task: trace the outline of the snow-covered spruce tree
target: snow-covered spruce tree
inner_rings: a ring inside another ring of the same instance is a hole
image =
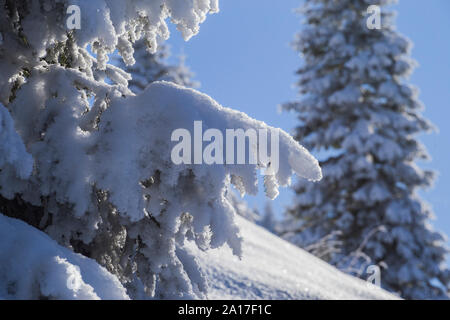
[[[127,65],[133,65],[133,43],[143,38],[154,54],[158,38],[167,39],[169,35],[165,21],[168,17],[182,33],[186,40],[197,33],[207,14],[218,11],[218,2],[214,0],[163,0],[129,1],[105,0],[92,1],[78,0],[0,0],[0,173],[0,212],[6,216],[20,219],[46,233],[64,247],[95,260],[121,282],[131,298],[204,298],[208,290],[206,280],[195,259],[184,248],[185,241],[192,241],[203,250],[228,244],[236,255],[241,255],[241,239],[234,219],[235,213],[226,196],[232,183],[242,192],[257,193],[256,170],[270,164],[262,161],[256,165],[175,165],[171,158],[173,130],[180,128],[192,129],[194,121],[203,121],[203,127],[219,129],[267,129],[270,137],[279,132],[280,160],[278,173],[265,176],[267,195],[275,197],[279,185],[287,185],[292,174],[314,180],[321,179],[321,171],[316,160],[288,134],[252,119],[242,113],[223,107],[206,95],[166,82],[155,82],[137,96],[128,89],[129,74],[118,67],[108,64],[108,56],[117,50]],[[0,261],[0,295],[4,298],[53,298],[76,294],[52,287],[53,282],[63,283],[68,274],[81,278],[73,257],[69,262],[61,258],[48,266],[59,275],[42,276],[43,266],[38,252],[28,256],[34,249],[15,245],[11,234],[2,232],[0,236],[1,249],[16,254],[13,260]],[[27,277],[11,277],[8,264],[19,260],[27,257]],[[71,4],[80,7],[80,29],[68,30],[66,22],[77,10],[71,11]],[[0,220],[3,230],[29,230],[5,218]],[[50,239],[30,235],[23,244],[27,246],[37,237],[51,248]],[[106,297],[87,286],[85,290],[88,296]],[[260,145],[253,145],[249,152],[257,153]],[[81,280],[92,284],[93,277]],[[103,277],[94,267],[97,278]]]
[[[129,80],[129,89],[134,93],[138,93],[142,91],[151,83],[157,81],[167,81],[175,83],[179,85],[191,88],[196,88],[200,85],[197,82],[192,80],[193,74],[185,64],[184,57],[181,57],[178,64],[170,65],[167,61],[169,54],[169,48],[164,44],[159,44],[156,53],[150,53],[150,48],[144,40],[138,40],[134,46],[134,58],[136,62],[132,65],[126,65],[119,56],[119,66],[131,75],[131,80]]]
[[[415,165],[415,159],[428,159],[425,148],[416,140],[415,135],[432,127],[419,113],[422,108],[416,89],[406,82],[415,64],[409,57],[411,43],[394,29],[393,14],[384,6],[394,2],[389,0],[307,0],[301,10],[306,24],[293,43],[305,62],[298,71],[300,100],[285,105],[286,109],[295,111],[301,123],[296,129],[296,138],[323,157],[320,163],[325,177],[318,185],[301,181],[295,187],[297,197],[287,216],[289,228],[284,231],[284,237],[305,248],[331,234],[335,241],[342,242],[341,250],[330,249],[322,258],[345,269],[342,263],[368,238],[361,250],[376,264],[384,263],[388,266],[381,274],[381,286],[406,298],[446,298],[450,282],[449,271],[444,264],[447,251],[443,235],[433,230],[429,222],[433,215],[431,210],[417,195],[418,188],[430,186],[434,174]],[[367,24],[369,4],[382,6],[381,29],[368,29]]]

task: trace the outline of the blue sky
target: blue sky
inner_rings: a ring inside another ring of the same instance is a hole
[[[220,13],[210,16],[201,27],[200,33],[189,41],[184,43],[177,31],[173,30],[171,38],[168,42],[175,57],[181,53],[187,56],[187,63],[196,74],[196,79],[201,82],[201,91],[208,94],[223,105],[242,111],[259,120],[291,132],[297,123],[294,114],[277,112],[277,106],[281,103],[296,99],[297,95],[293,85],[296,80],[294,73],[301,63],[301,57],[289,47],[295,33],[300,30],[301,18],[292,11],[302,4],[302,0],[222,0]],[[420,166],[440,171],[434,188],[420,193],[433,207],[437,217],[433,224],[439,229],[450,235],[450,170],[446,167],[450,166],[450,30],[450,0],[400,0],[399,4],[392,7],[398,12],[397,29],[414,43],[412,57],[418,61],[419,65],[409,81],[420,89],[420,98],[425,105],[424,115],[438,127],[440,131],[418,137],[426,146],[433,160]],[[282,188],[280,196],[273,202],[274,209],[278,212],[291,203],[293,193],[287,188]],[[266,201],[262,192],[256,196],[245,196],[250,206],[262,209]]]

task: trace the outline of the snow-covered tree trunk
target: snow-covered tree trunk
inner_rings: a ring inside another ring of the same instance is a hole
[[[292,174],[313,180],[321,179],[321,171],[317,161],[289,135],[250,118],[245,114],[223,107],[206,95],[168,82],[155,82],[137,95],[128,89],[129,74],[120,68],[108,63],[108,56],[117,50],[126,65],[133,65],[133,44],[140,39],[146,42],[152,53],[156,53],[158,38],[167,39],[169,34],[165,19],[170,18],[186,40],[197,33],[207,14],[219,11],[217,0],[163,0],[129,1],[105,0],[92,1],[78,0],[0,0],[0,107],[0,213],[21,220],[46,233],[61,245],[73,251],[94,259],[118,278],[131,298],[198,298],[207,295],[207,283],[194,257],[185,250],[185,241],[192,241],[203,250],[228,244],[236,255],[241,255],[241,237],[234,219],[235,213],[226,196],[232,183],[242,192],[256,193],[256,170],[269,166],[265,161],[250,165],[201,165],[175,164],[171,157],[173,132],[179,128],[191,129],[195,121],[201,121],[205,127],[216,128],[222,132],[228,129],[264,129],[272,135],[279,134],[280,163],[278,172],[266,176],[266,192],[273,198],[279,186],[287,185]],[[64,264],[56,269],[65,273],[73,266]],[[250,154],[257,153],[260,146],[256,145],[246,151]],[[0,243],[5,236],[11,242],[8,234],[0,234]],[[0,223],[5,224],[10,220],[0,219]]]
[[[382,269],[381,286],[406,298],[446,298],[450,282],[450,274],[445,264],[445,237],[431,228],[428,220],[433,217],[431,209],[417,195],[418,188],[430,186],[434,174],[414,164],[415,159],[428,159],[425,149],[414,136],[433,127],[419,114],[422,107],[417,90],[405,81],[415,65],[409,57],[411,43],[394,29],[393,14],[384,8],[392,0],[307,0],[301,11],[305,19],[305,26],[295,39],[295,47],[301,53],[304,63],[298,71],[300,100],[285,105],[286,109],[295,111],[301,123],[296,130],[296,138],[320,155],[324,178],[317,184],[300,181],[296,187],[296,202],[288,212],[284,237],[303,247],[308,247],[332,236],[332,247],[327,250],[320,250],[323,259],[346,270],[342,263],[359,250],[360,257],[364,254],[375,264],[386,264],[388,269]],[[367,10],[371,4],[381,6],[381,27],[377,28],[373,9]],[[367,259],[350,259],[357,269],[368,267]],[[336,241],[342,244],[339,251],[334,248]],[[367,279],[367,272],[360,275]]]

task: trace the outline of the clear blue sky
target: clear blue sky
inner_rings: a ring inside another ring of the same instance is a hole
[[[210,16],[201,27],[200,33],[188,42],[183,41],[178,32],[173,31],[169,44],[174,55],[182,53],[188,57],[186,62],[196,74],[196,79],[202,83],[201,91],[207,93],[223,105],[242,111],[257,119],[290,132],[296,126],[296,118],[291,114],[277,112],[277,106],[281,103],[295,99],[297,95],[293,85],[296,79],[294,73],[301,63],[301,58],[291,49],[290,44],[296,32],[300,30],[300,18],[292,10],[300,6],[302,0],[220,0],[221,12]],[[412,57],[418,61],[419,66],[412,75],[410,82],[420,88],[420,97],[426,108],[424,115],[439,128],[439,132],[420,136],[420,140],[426,145],[433,160],[421,166],[439,171],[439,176],[433,188],[420,194],[433,206],[437,219],[432,223],[439,229],[450,235],[450,136],[450,20],[448,16],[450,12],[450,0],[400,0],[399,4],[392,7],[398,12],[397,29],[414,42]],[[279,197],[273,203],[275,211],[280,212],[291,202],[293,193],[288,189],[283,188]],[[245,196],[250,206],[262,209],[266,200],[262,192],[257,197]]]

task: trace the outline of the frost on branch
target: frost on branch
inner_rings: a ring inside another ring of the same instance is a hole
[[[10,105],[13,110],[22,110],[16,117],[17,126],[36,161],[36,172],[25,185],[19,184],[16,193],[35,206],[45,206],[53,221],[45,230],[55,239],[98,260],[116,274],[139,296],[138,289],[143,287],[148,295],[166,297],[194,297],[203,295],[207,287],[204,281],[194,266],[184,269],[187,260],[189,266],[195,265],[195,260],[183,250],[184,240],[193,240],[202,249],[215,248],[227,243],[237,255],[241,254],[239,231],[234,221],[235,212],[226,196],[231,180],[243,192],[256,193],[258,165],[230,165],[222,166],[174,165],[171,160],[171,133],[178,128],[189,128],[195,120],[203,121],[204,126],[220,129],[247,128],[276,130],[239,112],[221,106],[206,95],[165,82],[155,82],[138,96],[111,96],[108,108],[94,117],[95,107],[86,113],[83,108],[72,108],[70,113],[58,106],[65,104],[82,106],[78,89],[69,86],[70,82],[84,82],[76,71],[71,75],[60,67],[53,67],[37,75],[21,88],[23,94]],[[292,172],[312,180],[320,179],[321,173],[316,160],[287,134],[280,131],[280,169],[272,178],[267,193],[274,194],[278,185],[287,185]],[[39,83],[53,83],[54,76],[63,89],[67,84],[66,93],[59,93],[57,98],[52,97],[50,88],[40,86]],[[79,126],[86,118],[97,118],[96,130],[86,131]],[[99,245],[105,242],[115,244],[110,248]],[[30,126],[30,122],[42,123],[42,127]],[[34,103],[27,101],[27,97],[34,97]],[[46,133],[35,136],[35,131]],[[39,101],[38,96],[49,98]]]
[[[41,0],[37,1],[25,0],[18,1],[0,0],[1,13],[0,20],[0,99],[5,105],[14,97],[14,93],[25,80],[30,70],[45,57],[47,62],[55,63],[80,69],[90,74],[92,67],[102,70],[107,69],[108,55],[117,50],[127,65],[134,64],[133,51],[133,43],[140,39],[146,42],[151,52],[156,52],[158,40],[170,37],[166,20],[170,19],[182,33],[185,40],[198,33],[200,24],[206,19],[207,14],[219,12],[218,0],[144,0],[140,1],[94,0]],[[79,5],[81,24],[80,29],[68,30],[66,23],[68,18],[67,9],[71,5]],[[86,50],[89,44],[98,60],[93,60]]]
[[[144,38],[149,45],[152,53],[156,52],[158,36],[165,40],[169,37],[169,31],[165,20],[168,18],[175,24],[185,40],[188,40],[199,31],[199,25],[205,20],[208,13],[218,12],[218,0],[168,0],[134,1],[100,0],[95,1],[71,0],[70,4],[79,6],[82,14],[81,29],[75,31],[75,36],[78,40],[78,45],[84,47],[88,44],[93,44],[93,49],[101,62],[103,68],[108,59],[106,55],[113,52],[117,48],[127,64],[134,64],[131,56],[133,52],[132,45],[137,39]]]

